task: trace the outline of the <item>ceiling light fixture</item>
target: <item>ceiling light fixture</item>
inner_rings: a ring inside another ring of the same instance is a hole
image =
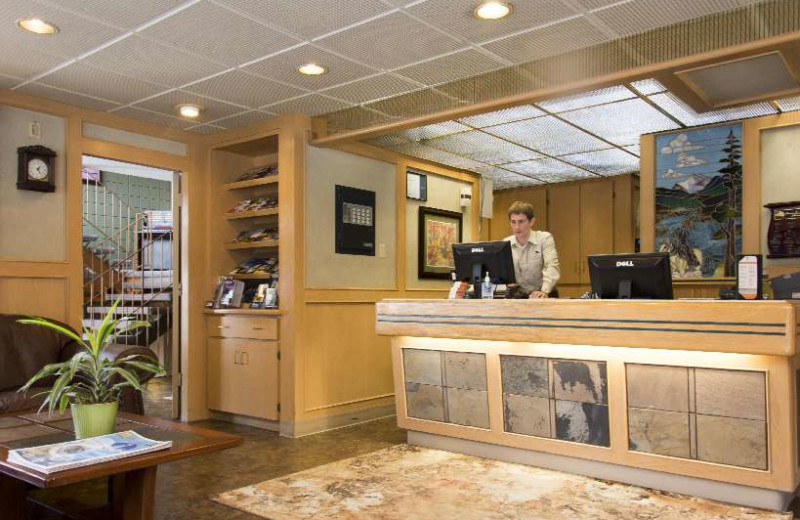
[[[56,26],[38,18],[28,18],[24,19],[17,20],[17,25],[21,28],[27,31],[40,35],[52,35],[57,33],[58,29]]]
[[[509,15],[512,10],[512,5],[508,3],[493,0],[485,2],[477,6],[474,11],[474,16],[482,20],[496,20],[501,19]]]
[[[324,74],[328,72],[328,68],[312,63],[308,63],[298,68],[298,70],[301,74],[315,76]]]
[[[200,114],[202,107],[198,105],[190,104],[182,104],[176,106],[181,116],[189,118],[197,118]]]

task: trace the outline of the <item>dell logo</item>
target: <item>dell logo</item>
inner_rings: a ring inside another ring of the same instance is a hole
[[[484,248],[480,247],[474,247],[476,248],[471,248],[471,252],[474,253],[480,253],[484,252]]]
[[[617,261],[616,264],[617,267],[634,267],[634,262],[630,260],[626,261]]]

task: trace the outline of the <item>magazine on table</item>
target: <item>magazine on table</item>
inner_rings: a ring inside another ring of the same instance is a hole
[[[45,474],[101,463],[170,448],[172,441],[155,441],[142,436],[133,431],[125,431],[102,436],[60,443],[13,450],[8,452],[7,462],[30,468]]]

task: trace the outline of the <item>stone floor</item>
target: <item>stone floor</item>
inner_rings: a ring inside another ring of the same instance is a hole
[[[171,420],[173,417],[172,410],[173,402],[171,377],[153,378],[145,384],[145,391],[143,394],[145,410],[145,415]]]
[[[223,518],[227,520],[256,520],[258,517],[213,502],[210,497],[219,493],[339,460],[379,450],[405,441],[405,432],[397,428],[395,418],[388,418],[298,439],[281,438],[274,432],[217,421],[203,421],[192,424],[242,436],[245,442],[237,448],[159,466],[158,475],[155,520],[207,520]],[[94,482],[36,493],[38,499],[72,508],[79,504],[81,508],[100,506],[105,498],[105,482]]]

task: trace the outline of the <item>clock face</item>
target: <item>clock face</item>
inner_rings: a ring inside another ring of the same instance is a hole
[[[28,162],[28,177],[33,180],[41,181],[46,180],[49,174],[49,168],[47,163],[40,159],[34,158]]]

